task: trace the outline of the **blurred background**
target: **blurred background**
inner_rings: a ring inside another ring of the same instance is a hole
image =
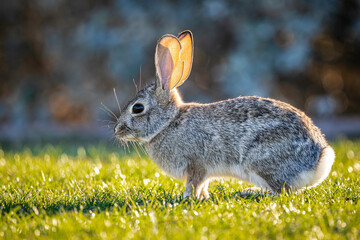
[[[193,69],[189,79],[180,89],[186,101],[209,102],[244,95],[253,95],[276,98],[296,106],[311,116],[329,138],[360,137],[360,0],[340,0],[284,1],[280,0],[234,1],[211,0],[197,1],[190,0],[136,1],[114,0],[34,0],[30,1],[12,0],[0,2],[0,140],[20,143],[26,141],[45,141],[49,139],[78,139],[95,141],[111,139],[112,131],[106,120],[111,119],[103,109],[101,102],[117,114],[119,113],[113,91],[116,87],[120,104],[124,104],[135,92],[134,82],[142,86],[153,81],[155,75],[154,56],[156,42],[165,33],[177,34],[188,28],[194,33],[195,49]]]

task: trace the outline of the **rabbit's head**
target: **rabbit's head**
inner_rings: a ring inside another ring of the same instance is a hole
[[[148,142],[165,128],[176,116],[179,110],[179,106],[182,102],[181,98],[176,88],[182,84],[188,77],[191,71],[193,55],[193,39],[191,31],[183,31],[178,37],[168,34],[164,35],[158,42],[156,48],[155,56],[156,78],[155,82],[137,93],[122,110],[118,120],[114,127],[114,131],[117,138],[125,140],[136,140],[144,143]]]

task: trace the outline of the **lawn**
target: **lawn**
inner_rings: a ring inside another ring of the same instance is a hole
[[[341,140],[332,144],[337,154],[337,158],[329,177],[317,187],[288,195],[255,197],[246,199],[239,197],[239,192],[250,185],[241,183],[236,179],[212,181],[209,191],[212,198],[205,200],[181,199],[185,187],[183,182],[170,178],[144,154],[139,155],[135,152],[126,152],[110,144],[87,145],[83,146],[74,144],[40,145],[20,148],[0,146],[0,238],[11,239],[164,239],[278,239],[286,238],[307,239],[360,239],[360,205],[358,201],[360,194],[360,141]]]

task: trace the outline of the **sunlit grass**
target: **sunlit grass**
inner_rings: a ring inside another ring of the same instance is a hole
[[[39,146],[17,150],[0,150],[0,237],[7,239],[27,239],[44,238],[67,239],[129,239],[133,238],[148,239],[265,239],[269,238],[324,239],[342,238],[347,239],[360,239],[359,179],[360,169],[360,142],[343,140],[333,144],[337,155],[337,159],[328,179],[318,187],[289,195],[244,199],[239,197],[238,193],[250,185],[240,184],[237,180],[215,181],[210,184],[210,199],[204,201],[181,199],[185,184],[169,177],[150,160],[145,155],[140,158],[137,154],[127,154],[119,149],[102,145],[89,146],[59,145]]]

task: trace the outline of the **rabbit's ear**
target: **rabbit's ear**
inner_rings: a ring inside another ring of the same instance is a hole
[[[170,90],[181,80],[183,72],[184,64],[180,59],[180,55],[181,47],[179,39],[173,35],[167,34],[162,37],[158,42],[156,47],[155,58],[155,64],[158,80],[162,89],[166,89]]]
[[[194,50],[193,43],[193,36],[191,32],[192,31],[186,30],[179,34],[178,38],[180,42],[181,46],[180,59],[180,61],[184,62],[184,69],[183,71],[181,80],[174,86],[177,87],[183,84],[190,74],[192,66],[193,58],[193,48]]]

